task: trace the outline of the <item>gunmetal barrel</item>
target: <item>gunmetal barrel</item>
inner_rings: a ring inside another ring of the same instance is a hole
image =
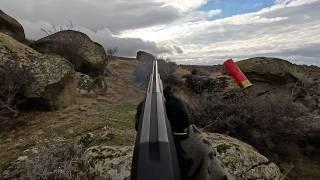
[[[180,172],[176,150],[170,125],[165,110],[165,100],[163,94],[163,88],[158,69],[158,63],[156,59],[153,63],[153,69],[150,78],[143,110],[143,114],[141,118],[135,144],[134,155],[132,165],[131,180],[180,180]]]

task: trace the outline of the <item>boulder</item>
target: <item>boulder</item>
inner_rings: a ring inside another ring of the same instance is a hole
[[[86,150],[84,157],[84,162],[86,163],[90,176],[96,176],[104,178],[102,179],[119,180],[130,179],[131,163],[133,151],[133,147],[131,146],[118,147],[112,146],[95,146]]]
[[[221,134],[214,134],[210,133],[206,135],[212,144],[222,162],[224,167],[226,167],[228,171],[238,179],[268,179],[272,180],[281,178],[281,173],[277,165],[271,162],[265,157],[257,152],[253,147],[238,140]],[[129,179],[130,175],[131,163],[133,148],[132,146],[119,147],[109,146],[95,146],[86,150],[84,157],[85,162],[91,175],[98,175],[108,179],[116,180]]]
[[[96,93],[101,94],[105,94],[107,89],[107,84],[104,78],[105,77],[100,76],[95,78],[92,78],[88,75],[78,72],[76,72],[76,75],[77,91],[79,95],[84,96],[92,95]]]
[[[19,41],[24,41],[25,39],[25,35],[24,30],[22,26],[19,22],[2,11],[0,9],[0,32],[1,32],[10,36],[14,38]]]
[[[319,82],[320,72],[320,68],[315,66],[298,65],[291,63],[288,61],[276,58],[256,57],[257,58],[252,58],[237,62],[240,68],[247,76],[250,80],[254,82],[258,81],[259,82],[266,82],[272,84],[279,84],[294,83],[298,80],[303,83],[307,83],[308,84],[317,81]]]
[[[76,74],[77,90],[78,94],[83,96],[93,94],[94,92],[93,82],[94,82],[92,78],[88,75],[78,72],[76,72]]]
[[[27,46],[17,41],[5,34],[0,33],[0,65],[6,64],[8,62],[17,66],[21,67],[25,67],[29,69],[33,77],[33,82],[26,89],[24,96],[30,100],[30,101],[40,103],[42,108],[51,109],[58,109],[69,105],[73,102],[73,98],[75,93],[74,74],[75,73],[72,65],[65,59],[59,56],[45,55],[41,54]]]
[[[155,58],[155,56],[149,53],[142,51],[138,51],[137,54],[136,59],[140,61],[143,61],[148,60],[153,61]]]
[[[230,173],[239,179],[268,179],[272,180],[277,179],[281,179],[281,173],[279,167],[275,164],[269,161],[266,157],[262,155],[258,152],[253,147],[234,138],[220,134],[214,133],[208,133],[207,136],[208,140],[210,141],[217,153],[217,156],[221,159],[222,163],[227,169]]]
[[[99,44],[91,40],[88,36],[83,33],[75,31],[69,30],[64,30],[66,31],[61,31],[43,38],[29,45],[36,50],[42,53],[47,54],[56,54],[61,56],[65,58],[71,62],[74,66],[75,70],[91,76],[97,76],[104,73],[105,67],[107,64],[107,57],[104,48]]]

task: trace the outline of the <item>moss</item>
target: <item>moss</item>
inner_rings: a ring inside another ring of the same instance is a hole
[[[225,153],[228,149],[232,147],[231,145],[224,144],[220,144],[222,145],[217,146],[217,150],[219,154]]]

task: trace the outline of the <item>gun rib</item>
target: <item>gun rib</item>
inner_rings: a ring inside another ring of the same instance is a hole
[[[141,128],[138,133],[134,152],[133,165],[133,169],[131,177],[131,180],[180,180],[180,169],[179,169],[177,156],[170,124],[166,116],[164,100],[162,89],[163,88],[158,69],[158,64],[156,60],[153,63],[152,72],[150,78],[143,113]]]

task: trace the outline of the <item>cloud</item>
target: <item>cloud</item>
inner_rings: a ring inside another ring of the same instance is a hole
[[[112,32],[107,28],[96,31],[91,31],[93,30],[83,27],[79,26],[75,26],[70,29],[75,30],[82,32],[86,34],[93,40],[103,45],[105,49],[116,47],[118,47],[118,54],[116,55],[131,57],[135,57],[137,51],[141,50],[149,52],[155,54],[160,54],[162,53],[171,54],[172,51],[177,51],[173,47],[169,47],[161,46],[157,45],[155,42],[143,40],[139,38],[121,38],[114,36]],[[42,29],[55,32],[61,28],[66,29],[71,27],[64,26],[58,27],[54,27],[48,22],[41,21],[34,23],[29,21],[23,20],[18,20],[23,26],[26,31],[26,35],[31,39],[36,40],[41,38],[47,35]],[[53,29],[56,28],[56,30]]]
[[[177,9],[181,12],[187,12],[198,8],[210,1],[211,0],[159,0],[159,1],[164,3],[169,6],[175,7]]]
[[[100,0],[43,0],[23,0],[23,2],[20,0],[2,0],[0,3],[1,8],[6,12],[12,15],[16,18],[22,19],[34,22],[44,21],[54,25],[59,25],[67,23],[70,19],[75,24],[95,31],[106,28],[110,29],[112,32],[117,33],[123,30],[129,29],[140,28],[155,25],[170,23],[180,17],[179,11],[175,7],[167,5],[165,2],[148,0],[114,0],[110,1]]]
[[[220,19],[211,18],[224,13],[224,9],[213,9],[209,11],[202,11],[201,7],[210,1],[220,1],[218,0],[115,0],[111,1],[99,0],[47,0],[43,1],[33,0],[24,0],[22,7],[20,0],[0,1],[0,5],[3,10],[19,20],[25,29],[28,38],[37,39],[44,36],[41,28],[52,28],[52,25],[58,25],[67,24],[71,19],[76,29],[88,34],[92,39],[102,44],[107,48],[119,46],[119,55],[126,56],[135,56],[136,50],[143,50],[169,57],[179,63],[200,64],[212,64],[221,63],[224,59],[232,57],[236,60],[257,56],[273,56],[288,59],[293,62],[320,65],[318,46],[320,42],[320,11],[320,0],[275,0],[273,5],[255,12],[236,15]]]
[[[208,11],[208,17],[211,18],[220,14],[221,14],[222,10],[220,9],[215,9]]]
[[[320,44],[320,11],[319,13],[320,4],[320,0],[288,0],[286,1],[279,1],[271,7],[263,9],[257,12],[238,15],[222,19],[212,20],[204,20],[193,22],[187,22],[157,29],[157,27],[129,31],[123,32],[122,37],[133,36],[138,37],[144,34],[148,34],[145,37],[160,44],[173,44],[183,48],[184,52],[181,54],[176,54],[171,57],[179,63],[200,64],[213,64],[220,63],[225,59],[232,57],[237,60],[257,56],[272,56],[285,58],[297,63],[314,64],[320,65],[319,52],[316,45]],[[161,34],[161,39],[153,37],[157,34]]]
[[[183,49],[181,47],[177,46],[173,46],[174,50],[175,48],[176,53],[181,54],[183,53]]]

